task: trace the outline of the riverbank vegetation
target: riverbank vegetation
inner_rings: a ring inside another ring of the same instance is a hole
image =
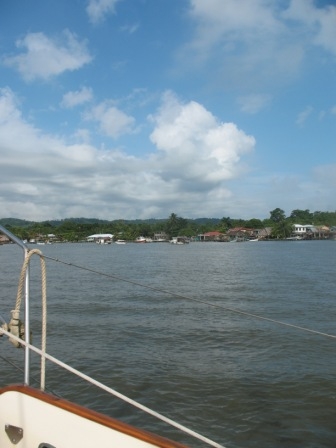
[[[293,210],[288,217],[280,207],[270,211],[270,217],[262,220],[255,218],[246,220],[227,217],[220,218],[207,218],[189,219],[180,217],[173,213],[166,219],[130,220],[115,220],[111,221],[91,218],[73,218],[36,222],[13,218],[0,218],[0,223],[21,239],[26,240],[43,236],[53,235],[60,241],[81,241],[86,239],[89,235],[99,233],[111,233],[117,238],[128,240],[133,240],[138,236],[151,237],[155,234],[164,232],[170,237],[181,235],[191,237],[211,231],[217,231],[225,233],[230,229],[238,227],[254,229],[272,228],[272,238],[285,238],[290,236],[293,224],[297,224],[332,227],[336,225],[336,212],[329,212],[302,210]]]

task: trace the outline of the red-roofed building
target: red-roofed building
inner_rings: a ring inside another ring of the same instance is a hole
[[[227,239],[226,235],[218,231],[210,231],[212,232],[207,232],[203,234],[199,235],[199,240],[202,241],[217,241],[215,242],[227,241]]]
[[[254,230],[249,228],[239,227],[235,227],[237,228],[232,228],[227,231],[227,235],[229,236],[230,240],[235,240],[233,239],[240,240],[244,240],[252,238],[254,235]]]

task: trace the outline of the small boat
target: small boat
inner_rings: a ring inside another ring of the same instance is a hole
[[[115,241],[115,244],[123,245],[126,244],[126,241],[121,239],[119,239]]]
[[[147,242],[146,238],[142,236],[138,236],[135,240],[136,243],[145,243]]]
[[[219,448],[222,446],[131,399],[68,365],[46,352],[47,321],[46,316],[46,278],[44,254],[38,249],[30,249],[17,237],[0,225],[0,231],[23,250],[24,259],[19,282],[17,301],[8,324],[1,317],[0,328],[0,336],[7,336],[14,348],[24,348],[24,376],[22,385],[10,385],[0,388],[0,448],[12,448],[16,446],[20,448],[90,448],[94,447],[143,448],[157,447],[166,448],[183,448],[185,445],[124,423],[120,421],[46,392],[45,366],[46,360],[72,373],[78,377],[125,401],[143,411],[177,428],[209,445]],[[35,256],[40,257],[42,277],[42,288],[41,349],[31,343],[30,336],[30,321],[29,317],[30,299],[29,289],[30,277],[30,260]],[[40,356],[40,389],[30,387],[30,356],[34,352]],[[21,295],[24,301],[24,323],[20,318]]]
[[[184,237],[173,237],[170,241],[171,244],[180,245],[188,244],[190,242]]]

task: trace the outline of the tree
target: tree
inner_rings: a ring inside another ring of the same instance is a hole
[[[189,224],[188,226],[180,229],[179,232],[179,233],[181,236],[192,237],[196,234],[197,234],[197,229],[193,228],[195,227]]]
[[[177,216],[175,213],[171,213],[170,217],[166,223],[165,228],[166,233],[171,236],[178,236],[179,233],[181,229],[185,228],[188,224],[188,220],[185,219]]]
[[[280,223],[284,221],[285,221],[286,217],[285,213],[282,209],[278,208],[277,208],[270,212],[270,220],[274,223]]]
[[[220,225],[219,227],[224,229],[227,230],[233,227],[232,221],[230,217],[223,217],[221,220]]]
[[[291,212],[290,218],[294,221],[299,222],[303,224],[311,224],[313,219],[313,215],[308,209],[304,210],[296,209]]]
[[[152,236],[152,229],[150,224],[145,222],[146,223],[142,223],[137,226],[138,228],[138,235],[143,235],[141,236],[147,237]]]
[[[263,228],[263,225],[260,219],[253,218],[248,221],[245,222],[245,227],[254,229],[259,228]]]
[[[280,222],[275,224],[272,228],[272,237],[277,238],[285,238],[290,236],[292,231],[292,225],[289,220],[284,220]]]

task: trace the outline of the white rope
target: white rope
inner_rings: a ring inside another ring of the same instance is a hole
[[[68,365],[54,357],[46,353],[34,346],[14,336],[9,332],[0,327],[0,334],[2,333],[26,346],[31,350],[44,357],[55,364],[74,374],[75,375],[115,396],[141,410],[161,420],[170,425],[175,427],[188,434],[216,448],[225,448],[225,447],[178,423],[135,401],[111,388]]]
[[[40,387],[43,391],[45,388],[45,358],[44,354],[46,351],[46,344],[47,322],[47,305],[46,282],[46,270],[45,261],[42,252],[37,249],[29,251],[27,255],[24,260],[21,270],[17,294],[15,309],[16,311],[20,312],[20,309],[24,285],[25,283],[26,272],[28,268],[31,257],[36,254],[40,257],[41,270],[42,282],[42,325],[41,354],[41,366]],[[19,344],[23,345],[21,339]]]

